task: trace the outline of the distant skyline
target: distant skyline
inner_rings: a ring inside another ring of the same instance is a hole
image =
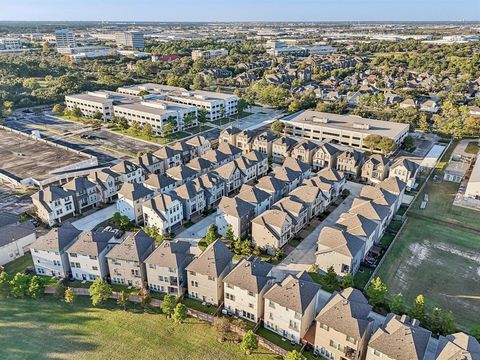
[[[311,0],[176,0],[75,0],[0,0],[0,21],[113,21],[203,22],[254,21],[464,21],[480,21],[480,0]]]

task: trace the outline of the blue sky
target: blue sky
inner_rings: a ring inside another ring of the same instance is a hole
[[[343,21],[431,21],[454,20],[480,21],[480,0],[155,0],[0,0],[0,21],[30,20],[35,21],[56,20],[60,21],[75,20],[147,21]]]

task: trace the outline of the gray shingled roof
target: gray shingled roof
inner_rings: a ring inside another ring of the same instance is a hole
[[[310,171],[310,165],[299,160],[291,157],[287,157],[284,161],[282,167],[287,168],[297,172],[304,173]]]
[[[28,221],[23,223],[18,224],[16,223],[12,223],[1,227],[0,232],[0,248],[10,243],[18,240],[35,233],[35,228],[31,222]]]
[[[403,166],[410,172],[409,176],[412,177],[416,174],[415,173],[419,167],[420,165],[410,160],[404,158],[396,161],[394,163],[391,167],[393,169],[399,166]]]
[[[218,146],[217,150],[222,153],[229,156],[234,156],[242,153],[242,150],[237,147],[227,143],[223,142]]]
[[[67,191],[59,186],[52,185],[40,190],[32,195],[32,198],[34,198],[41,202],[44,207],[50,211],[51,210],[48,204],[56,200],[65,198],[73,195],[71,191]]]
[[[119,163],[111,167],[112,170],[120,174],[125,174],[133,172],[137,170],[138,166],[132,162],[127,160],[121,160]]]
[[[372,308],[363,294],[359,290],[351,288],[347,288],[333,295],[325,306],[321,310],[316,319],[317,323],[326,325],[345,335],[350,336],[359,341],[367,329],[370,322],[368,316]]]
[[[227,246],[220,240],[217,240],[211,244],[196,258],[188,265],[186,269],[203,275],[218,278],[232,261],[233,255]]]
[[[220,201],[218,205],[218,209],[220,209],[223,213],[234,216],[238,217],[242,217],[246,216],[253,215],[254,209],[253,205],[242,199],[238,197],[231,198],[224,196]]]
[[[180,241],[163,241],[145,260],[145,264],[152,264],[163,267],[167,267],[178,268],[187,260],[192,258],[190,251],[190,245],[188,242]]]
[[[136,183],[124,183],[120,189],[118,193],[128,199],[131,200],[135,201],[153,194],[153,191],[147,188],[142,184]]]
[[[87,231],[82,233],[79,237],[66,251],[69,253],[74,253],[87,256],[98,256],[107,246],[109,241],[114,238],[114,232],[99,232]]]
[[[144,183],[146,185],[153,188],[158,189],[162,189],[170,186],[176,183],[176,181],[170,177],[166,176],[163,174],[150,174],[148,178]]]
[[[172,149],[172,148],[168,146],[165,146],[154,152],[154,155],[161,159],[165,159],[164,160],[175,157],[176,155],[180,154],[180,151]]]
[[[249,184],[244,184],[241,188],[239,193],[238,193],[237,197],[249,203],[258,204],[259,204],[270,198],[271,195],[267,192],[255,186],[247,185]]]
[[[0,211],[0,228],[11,224],[15,224],[20,222],[20,216],[15,214],[3,211]]]
[[[390,177],[375,185],[377,187],[381,189],[383,189],[393,194],[398,195],[405,189],[406,185],[404,182],[396,177]]]
[[[389,313],[387,316],[383,325],[375,331],[370,340],[368,346],[379,351],[392,359],[399,360],[423,360],[427,347],[430,338],[431,332],[420,327],[419,324],[413,324],[409,321],[408,316],[401,316]]]
[[[368,219],[381,221],[387,217],[389,213],[389,208],[383,205],[377,204],[369,200],[360,199],[356,197],[353,201],[351,206],[348,212],[352,214],[357,214],[362,215]]]
[[[361,237],[369,237],[376,231],[377,225],[374,221],[370,220],[365,217],[361,215],[356,214],[342,213],[336,224],[345,231],[353,235]]]
[[[166,175],[174,179],[183,181],[187,179],[192,178],[197,176],[197,171],[187,166],[183,165],[179,165],[168,169],[166,171]]]
[[[31,248],[40,250],[53,251],[62,251],[80,235],[82,231],[78,229],[70,223],[66,221],[62,226],[58,228],[54,228],[44,235],[39,237],[36,241],[32,243]]]
[[[250,291],[256,294],[260,293],[270,280],[273,280],[273,277],[270,277],[269,274],[272,268],[270,264],[263,262],[258,258],[251,255],[249,258],[240,260],[232,271],[224,278],[223,282],[233,285],[245,290]]]
[[[81,177],[77,177],[63,185],[64,190],[69,190],[77,192],[83,191],[96,186],[93,182],[92,182],[85,176],[79,176]]]
[[[146,257],[150,254],[149,250],[153,247],[154,243],[154,239],[150,237],[142,230],[134,234],[130,234],[122,243],[116,245],[108,252],[107,257],[110,258],[131,261],[144,261]]]
[[[476,360],[480,359],[480,343],[473,337],[462,332],[440,337],[435,360]]]
[[[351,257],[355,257],[359,252],[363,251],[364,241],[358,237],[347,232],[328,226],[322,228],[317,241],[318,243],[318,249],[317,254],[327,253],[332,251]]]
[[[359,197],[371,200],[378,204],[383,205],[390,206],[394,204],[397,200],[397,196],[385,190],[370,185],[366,185],[362,187],[360,192]]]
[[[290,309],[298,313],[303,314],[308,307],[315,299],[317,294],[321,287],[312,280],[307,273],[304,272],[298,276],[289,275],[280,283],[275,284],[266,292],[264,297],[275,303],[288,309]]]

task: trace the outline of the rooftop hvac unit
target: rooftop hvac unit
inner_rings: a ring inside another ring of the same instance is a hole
[[[329,122],[328,118],[313,117],[312,120],[314,122],[319,123],[323,123],[325,124]]]
[[[361,123],[354,123],[353,126],[353,128],[359,129],[368,130],[370,129],[370,125],[369,124]]]

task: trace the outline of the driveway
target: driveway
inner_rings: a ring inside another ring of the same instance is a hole
[[[345,188],[350,191],[350,195],[328,215],[328,217],[321,222],[283,261],[275,267],[272,273],[274,276],[282,277],[275,272],[288,273],[297,273],[301,271],[308,271],[315,262],[315,254],[318,237],[322,228],[326,226],[330,226],[334,225],[342,213],[346,212],[350,207],[354,199],[358,196],[363,185],[361,184],[351,182],[347,182]]]
[[[80,230],[87,231],[92,230],[98,225],[108,220],[113,217],[113,216],[117,210],[115,204],[114,204],[100,210],[94,212],[72,223],[74,226]]]
[[[190,242],[191,245],[197,247],[200,240],[205,237],[207,230],[210,225],[215,224],[216,212],[208,216],[177,235],[174,240]]]

